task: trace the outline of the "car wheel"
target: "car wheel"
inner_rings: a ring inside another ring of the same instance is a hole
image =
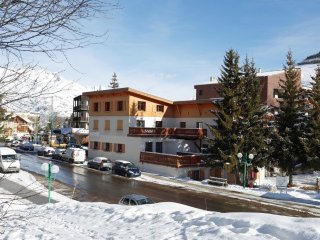
[[[128,173],[125,173],[124,176],[127,177],[128,177]]]
[[[73,162],[73,161],[74,160],[70,159],[68,160],[71,165]]]

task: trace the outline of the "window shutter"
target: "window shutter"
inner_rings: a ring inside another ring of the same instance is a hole
[[[114,144],[114,150],[113,148],[114,152],[117,152],[117,144]]]
[[[112,152],[113,146],[113,144],[111,143],[109,143],[109,151]]]
[[[90,141],[90,149],[93,149],[94,147],[94,142],[92,141]]]
[[[105,120],[105,130],[110,130],[110,120]]]
[[[100,142],[98,144],[98,149],[101,150],[103,149],[103,144],[104,143]]]
[[[125,153],[125,144],[122,144],[122,153]]]

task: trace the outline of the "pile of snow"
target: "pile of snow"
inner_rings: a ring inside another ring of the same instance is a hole
[[[256,213],[222,213],[210,212],[175,203],[167,202],[133,207],[102,203],[69,203],[50,204],[39,206],[30,206],[21,212],[14,212],[7,215],[0,226],[3,239],[118,239],[288,239],[292,240],[311,239],[320,239],[320,219],[312,218],[297,218]]]
[[[52,197],[60,203],[40,205],[28,204],[15,204],[1,218],[0,230],[2,239],[122,239],[249,239],[320,239],[320,218],[300,218],[258,213],[221,213],[202,210],[176,203],[167,202],[138,206],[122,206],[117,204],[78,202],[55,193]],[[1,176],[33,190],[37,190],[44,194],[46,189],[31,175],[21,170],[20,173]],[[0,198],[5,199],[8,195],[1,187],[2,180],[0,182]],[[3,201],[1,207],[5,206]]]

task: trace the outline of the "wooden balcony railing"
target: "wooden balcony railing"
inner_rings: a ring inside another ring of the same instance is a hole
[[[167,137],[186,138],[201,139],[207,136],[207,130],[202,128],[191,129],[185,128],[149,128],[133,127],[129,127],[129,131],[128,136],[150,137]]]
[[[201,165],[201,160],[200,156],[196,155],[176,155],[159,153],[151,152],[140,152],[140,162],[166,166],[177,168],[192,167],[196,167]]]

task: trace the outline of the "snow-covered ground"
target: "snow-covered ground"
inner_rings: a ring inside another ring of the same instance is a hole
[[[52,193],[52,199],[59,202],[52,204],[36,205],[17,198],[1,188],[4,180],[0,181],[1,220],[0,225],[1,239],[13,240],[20,239],[294,239],[320,239],[320,218],[300,218],[258,213],[222,213],[206,211],[175,203],[166,202],[149,205],[127,207],[115,204],[80,202],[69,199],[57,193]],[[317,175],[295,176],[296,188],[288,190],[288,195],[298,199],[312,200],[316,204],[319,200],[319,195],[314,191],[304,191],[299,185],[312,183]],[[188,179],[168,179],[161,177],[144,174],[136,180],[145,181],[152,181],[160,184],[185,185],[190,185],[199,190],[212,188],[205,183],[195,182]],[[33,176],[21,170],[18,174],[4,175],[11,181],[27,187],[46,196],[47,192],[44,186],[37,182]],[[235,186],[228,186],[230,191],[244,192],[248,195],[262,195],[269,192],[265,190],[244,189]],[[269,185],[274,184],[274,178],[269,178]],[[275,195],[285,195],[277,193],[271,193]]]

